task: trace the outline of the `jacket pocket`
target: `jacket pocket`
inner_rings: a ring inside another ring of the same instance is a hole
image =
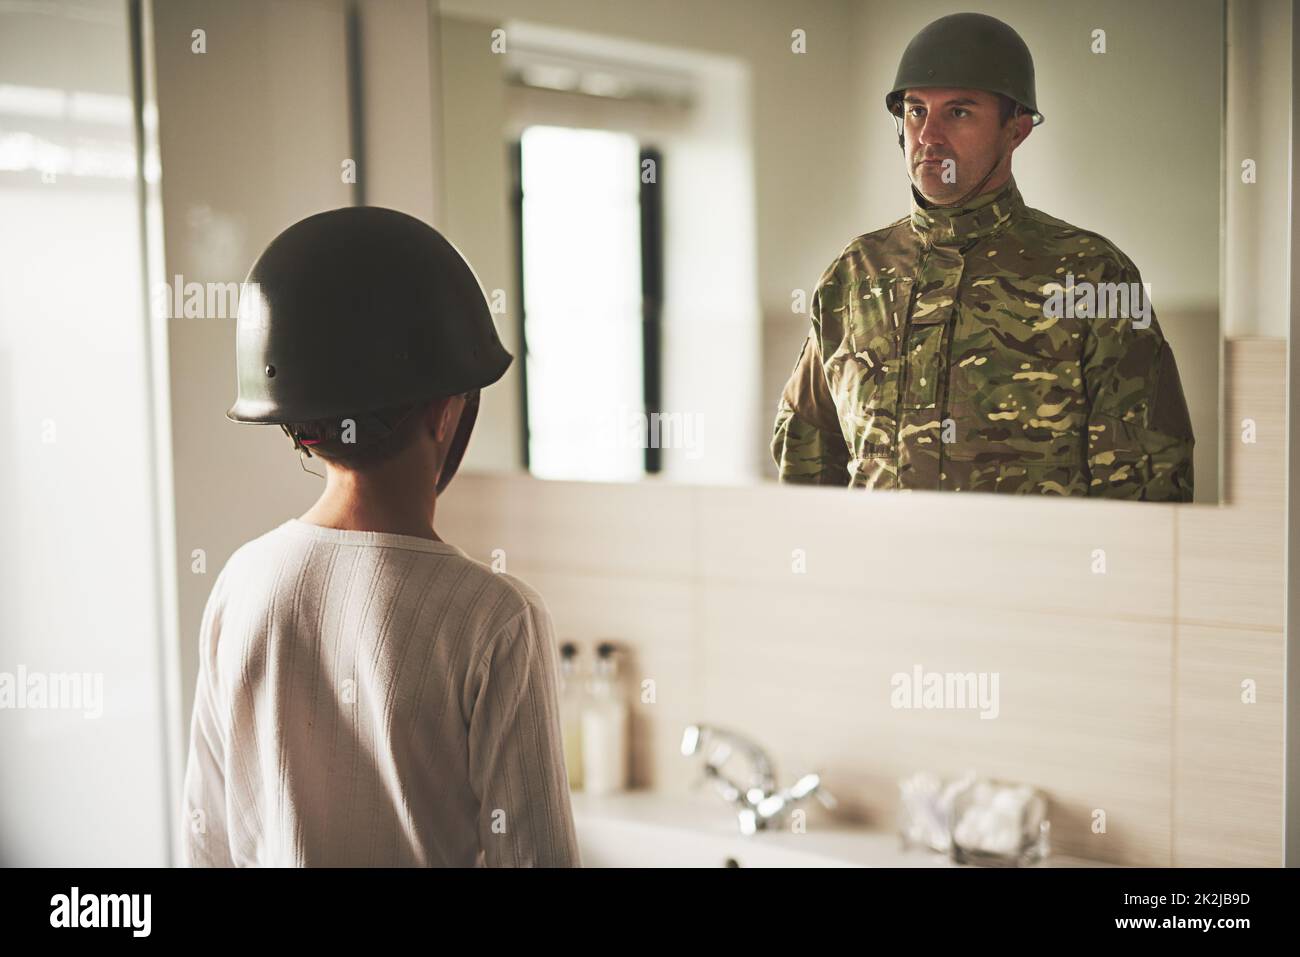
[[[894,455],[897,439],[898,388],[900,376],[900,342],[902,319],[906,312],[911,280],[881,277],[855,282],[849,286],[844,336],[828,363],[828,375],[846,439],[855,458],[862,459]]]
[[[932,410],[936,408],[946,371],[948,346],[952,331],[951,319],[956,303],[956,286],[950,283],[922,293],[910,305],[905,328],[901,405],[902,410]]]

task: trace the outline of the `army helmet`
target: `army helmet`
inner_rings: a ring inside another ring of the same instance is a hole
[[[468,402],[450,449],[441,487],[451,478],[468,441],[478,406],[478,390],[500,379],[513,360],[499,338],[485,294],[469,264],[448,240],[421,220],[388,208],[359,206],[318,213],[289,226],[268,245],[250,269],[241,294],[236,336],[237,399],[226,416],[236,422],[280,424],[301,450],[304,446],[288,425],[346,416],[356,417],[358,448],[389,433],[397,424],[391,411],[429,399],[468,393]]]
[[[942,87],[978,89],[1007,96],[1031,112],[1034,125],[1042,124],[1044,116],[1037,110],[1033,60],[1027,45],[1013,28],[995,17],[977,13],[958,13],[939,18],[926,26],[912,38],[901,58],[893,87],[884,98],[890,114],[901,117],[903,96],[908,88]]]
[[[269,244],[250,269],[241,297],[236,339],[238,397],[226,416],[237,422],[278,424],[310,421],[473,391],[499,380],[513,359],[500,342],[484,293],[468,262],[440,233],[418,219],[392,209],[362,206],[341,208],[312,215],[288,227]]]

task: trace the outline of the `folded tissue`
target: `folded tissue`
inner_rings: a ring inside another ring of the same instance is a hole
[[[934,773],[922,772],[900,781],[902,816],[900,830],[905,846],[921,845],[937,851],[949,853],[955,862],[1001,866],[1013,866],[1036,863],[1050,853],[1050,823],[1046,818],[1047,801],[1041,793],[1028,786],[979,778],[973,773],[945,785]]]
[[[954,797],[976,780],[972,775],[945,786],[937,775],[929,772],[920,772],[900,781],[901,810],[900,833],[905,847],[921,846],[947,854],[951,849],[950,821]]]

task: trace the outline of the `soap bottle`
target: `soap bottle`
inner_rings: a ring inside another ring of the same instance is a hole
[[[617,646],[611,642],[602,642],[598,646],[587,696],[583,704],[581,729],[584,787],[587,793],[599,795],[618,793],[627,789],[629,757],[629,705],[620,682]]]
[[[566,769],[570,790],[575,792],[583,789],[582,709],[583,697],[578,646],[573,641],[565,641],[560,648],[560,664],[559,683],[562,741]]]

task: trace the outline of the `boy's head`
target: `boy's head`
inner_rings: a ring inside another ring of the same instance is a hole
[[[241,294],[237,339],[238,399],[226,415],[234,421],[280,425],[298,447],[338,467],[361,473],[395,462],[436,463],[439,492],[451,480],[463,454],[476,416],[479,390],[501,378],[513,359],[500,342],[484,293],[467,261],[437,231],[409,215],[377,207],[347,207],[311,216],[289,227],[271,242],[252,267]]]

